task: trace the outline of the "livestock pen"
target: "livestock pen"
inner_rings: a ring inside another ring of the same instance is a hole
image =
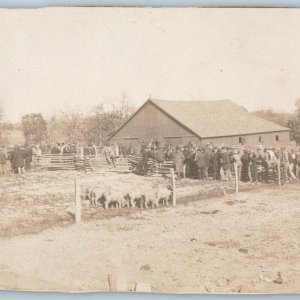
[[[126,158],[119,157],[116,161],[115,166],[108,164],[105,157],[101,155],[83,158],[70,155],[42,155],[36,165],[36,169],[23,175],[14,175],[0,178],[1,187],[0,196],[2,200],[0,204],[4,218],[0,222],[0,236],[10,236],[18,234],[37,232],[55,226],[63,226],[74,223],[75,217],[75,194],[77,195],[77,205],[79,202],[80,186],[90,185],[111,188],[126,186],[128,190],[133,190],[139,186],[146,186],[153,187],[162,186],[166,187],[171,186],[176,188],[176,200],[179,205],[188,201],[197,200],[234,193],[237,189],[237,184],[240,191],[258,189],[263,186],[249,183],[237,182],[233,178],[229,181],[214,181],[210,178],[204,181],[187,178],[179,180],[172,179],[170,171],[174,168],[173,160],[159,163],[153,162],[152,172],[145,176],[135,175],[136,167],[140,162],[140,157],[130,156]],[[138,213],[140,208],[125,207],[119,210],[111,209],[106,211],[99,206],[91,206],[88,200],[81,201],[81,220],[85,222],[100,218],[108,218],[119,215],[128,215]],[[271,188],[281,183],[282,173],[282,164],[280,169],[276,165],[268,169]],[[74,184],[76,178],[77,192],[75,193]],[[259,174],[265,171],[260,165]],[[172,209],[160,206],[159,210]]]

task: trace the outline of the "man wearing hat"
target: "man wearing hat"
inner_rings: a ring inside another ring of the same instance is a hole
[[[221,168],[220,172],[221,176],[221,180],[230,180],[232,177],[230,169],[231,166],[229,156],[226,150],[227,149],[223,147],[221,150]]]
[[[220,180],[220,175],[221,163],[220,165],[221,157],[220,148],[213,147],[212,162],[213,176],[213,180]]]
[[[264,169],[263,175],[263,179],[267,184],[268,182],[268,175],[269,170],[268,159],[266,151],[264,151],[262,146],[259,146],[257,150],[257,161]]]
[[[13,145],[15,146],[11,149],[10,154],[10,158],[11,168],[14,173],[17,173],[16,160],[16,152],[18,147],[17,145]]]
[[[255,151],[251,150],[250,153],[250,167],[251,179],[253,183],[258,183],[257,168],[257,153],[256,155]]]
[[[17,147],[15,151],[14,164],[14,165],[19,175],[25,173],[25,167],[24,169],[25,163],[26,151],[24,151],[24,149],[18,146]]]
[[[195,179],[198,178],[198,167],[195,160],[196,154],[196,150],[194,146],[192,148],[192,145],[189,149],[188,166],[189,164],[188,170],[189,168],[189,175],[190,177]]]
[[[199,147],[197,150],[195,157],[195,161],[198,168],[199,181],[200,180],[205,179],[205,172],[206,164],[204,150]]]
[[[205,165],[205,169],[204,171],[205,179],[209,178],[208,177],[208,171],[210,167],[211,163],[212,155],[212,153],[209,147],[209,143],[204,149]]]
[[[233,154],[232,156],[234,163],[237,165],[238,177],[239,182],[241,179],[242,165],[241,156],[235,148],[233,151]]]
[[[241,174],[242,172],[242,176],[241,180],[245,182],[249,182],[248,181],[252,182],[252,178],[250,168],[251,159],[250,158],[250,152],[247,150],[245,150],[241,158],[242,165],[242,169]]]

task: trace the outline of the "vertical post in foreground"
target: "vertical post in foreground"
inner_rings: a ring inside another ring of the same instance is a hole
[[[279,156],[277,166],[278,180],[278,186],[281,186],[281,173],[280,162],[280,158]]]
[[[78,224],[81,222],[81,199],[79,183],[77,179],[74,179],[75,197],[75,223]]]
[[[234,167],[235,183],[235,192],[237,195],[239,187],[238,168],[237,163],[234,163]]]
[[[176,189],[175,180],[174,169],[172,168],[171,167],[170,171],[172,183],[172,192],[173,190],[172,197],[172,203],[175,207],[176,203]]]
[[[115,274],[108,274],[108,279],[110,291],[113,292],[117,291],[116,283],[116,279],[114,275]]]
[[[109,274],[108,273],[108,277],[109,287],[110,291],[115,292],[124,292],[128,291],[128,286],[127,279],[124,273],[114,272]]]

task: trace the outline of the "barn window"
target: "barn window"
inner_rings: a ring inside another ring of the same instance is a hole
[[[263,137],[259,136],[259,142],[262,142],[262,138]]]
[[[244,137],[239,137],[239,143],[241,144],[245,144],[246,142],[246,138]]]
[[[276,141],[279,141],[279,135],[276,135]]]

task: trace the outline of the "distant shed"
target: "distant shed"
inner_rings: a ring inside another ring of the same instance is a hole
[[[233,145],[244,144],[253,145],[264,144],[270,146],[278,146],[290,144],[290,129],[257,117],[250,113],[244,108],[229,100],[205,101],[173,101],[148,99],[118,130],[116,130],[110,138],[111,141],[126,146],[139,144],[143,141],[147,142],[152,139],[156,139],[163,143],[169,143],[175,145],[184,145],[194,141],[197,145],[211,142],[216,145]]]

